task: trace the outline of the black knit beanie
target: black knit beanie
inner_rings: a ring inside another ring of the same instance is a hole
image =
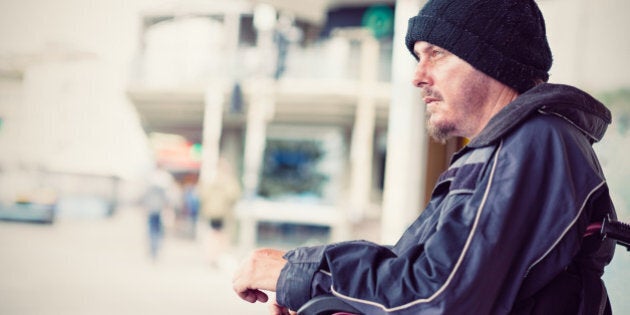
[[[410,18],[406,41],[406,45],[414,57],[413,48],[416,41],[424,41],[448,50],[477,69],[522,93],[533,87],[537,79],[548,81],[548,72],[552,63],[552,55],[547,41],[544,19],[534,0],[429,0],[416,17]]]

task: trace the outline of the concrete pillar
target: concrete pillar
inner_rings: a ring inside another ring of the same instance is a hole
[[[230,12],[224,16],[224,24],[225,34],[232,34],[225,37],[225,48],[226,52],[224,57],[228,64],[228,70],[235,80],[241,79],[242,75],[242,70],[239,64],[239,50],[238,52],[240,25],[240,12]]]
[[[392,62],[392,94],[388,126],[388,143],[383,202],[381,241],[386,244],[393,244],[420,212],[423,199],[426,157],[427,136],[424,130],[425,126],[424,108],[422,104],[419,90],[410,85],[415,67],[415,61],[412,57],[403,43],[410,17],[415,16],[421,7],[427,1],[409,0],[398,0],[396,4],[394,44]]]
[[[273,57],[273,31],[276,21],[276,13],[274,8],[268,4],[260,3],[254,7],[254,23],[257,33],[257,50],[259,58],[257,74],[251,82],[251,95],[247,112],[247,123],[245,139],[243,185],[243,194],[246,199],[256,196],[259,182],[266,141],[266,130],[268,121],[273,117],[275,105],[275,83],[272,79],[272,75],[275,64]]]
[[[202,163],[200,173],[200,183],[205,184],[210,183],[214,178],[216,174],[218,161],[220,150],[220,141],[222,126],[224,96],[223,93],[223,87],[219,84],[210,84],[205,92],[204,99],[204,112],[203,127],[202,150]]]
[[[244,172],[243,177],[244,195],[246,199],[256,195],[262,164],[266,141],[266,131],[268,122],[273,116],[274,100],[274,82],[270,79],[261,78],[255,81],[252,87],[252,97],[248,107],[247,116],[247,123],[245,141]]]
[[[370,203],[370,196],[372,185],[372,170],[375,116],[375,101],[373,93],[375,84],[377,81],[377,73],[379,62],[379,45],[370,32],[366,30],[360,41],[361,43],[360,86],[351,143],[350,154],[350,196],[349,219],[355,222],[360,221],[365,215]]]

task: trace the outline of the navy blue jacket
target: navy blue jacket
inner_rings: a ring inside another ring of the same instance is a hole
[[[539,305],[544,300],[574,308],[574,314],[590,314],[608,301],[600,278],[614,251],[614,242],[597,240],[587,244],[583,235],[589,223],[601,220],[605,214],[615,215],[605,179],[592,145],[602,137],[611,120],[610,113],[603,105],[584,92],[566,85],[542,84],[521,95],[491,119],[482,132],[452,158],[451,165],[439,178],[427,207],[392,248],[364,241],[345,242],[322,246],[297,248],[284,255],[288,261],[277,283],[277,301],[295,310],[313,296],[331,292],[366,314],[516,314],[551,313],[547,305]],[[561,292],[568,296],[548,297],[548,292]]]

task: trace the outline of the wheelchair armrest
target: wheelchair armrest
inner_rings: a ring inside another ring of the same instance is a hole
[[[345,302],[339,298],[331,294],[317,296],[306,303],[297,311],[298,315],[331,315],[337,313],[343,313],[360,314],[360,312],[350,305]]]

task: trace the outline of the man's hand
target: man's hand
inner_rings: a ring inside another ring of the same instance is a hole
[[[233,288],[240,298],[251,303],[255,303],[256,301],[267,302],[268,296],[262,291],[275,291],[278,278],[282,269],[286,265],[286,261],[282,256],[286,252],[272,249],[258,249],[251,254],[249,258],[244,261],[236,272],[233,279]]]
[[[273,301],[269,306],[270,315],[297,315],[297,312],[292,311],[287,308],[280,305],[275,301]]]

